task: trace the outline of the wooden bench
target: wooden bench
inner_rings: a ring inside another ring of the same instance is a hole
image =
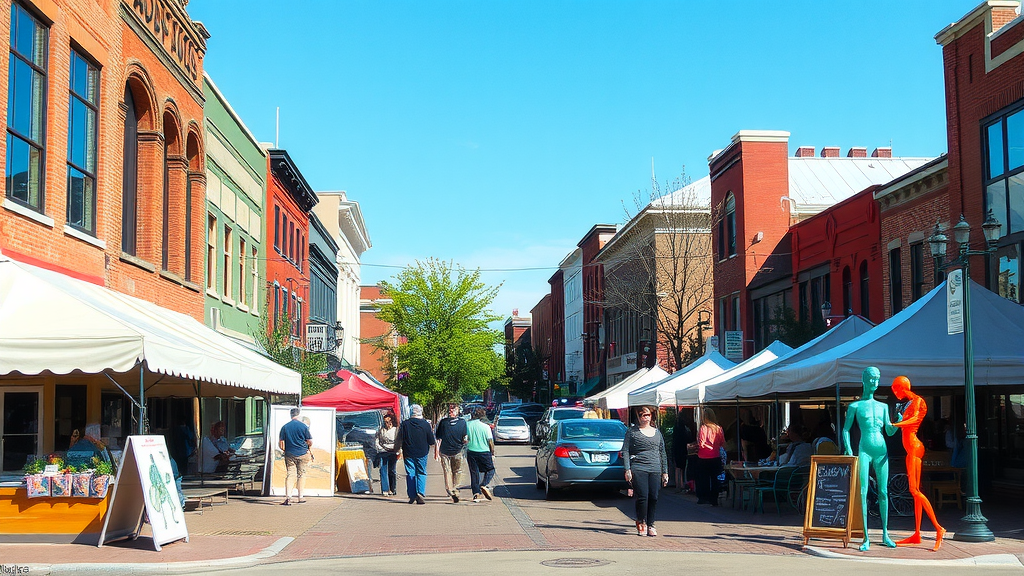
[[[215,502],[215,498],[223,497],[223,503],[228,503],[228,489],[223,487],[200,487],[196,488],[183,488],[182,493],[186,502],[195,502],[200,513],[202,516],[204,504],[212,506]]]

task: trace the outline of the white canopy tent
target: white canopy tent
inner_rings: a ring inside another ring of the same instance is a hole
[[[684,368],[661,380],[650,383],[627,394],[628,407],[646,405],[659,406],[673,406],[675,401],[674,393],[678,389],[712,377],[735,365],[713,348],[709,348],[705,354]]]
[[[850,316],[823,334],[786,354],[764,364],[755,370],[706,386],[704,393],[703,402],[717,402],[742,398],[751,398],[767,395],[774,390],[774,376],[777,370],[833,348],[867,332],[875,325],[859,316]]]
[[[211,384],[279,394],[301,394],[300,375],[208,328],[191,317],[109,289],[55,272],[17,262],[0,254],[0,376],[12,374],[35,375],[45,372],[64,374],[79,371],[89,374],[128,372],[141,365],[156,373]]]
[[[841,385],[860,386],[862,371],[869,366],[876,366],[881,372],[883,387],[898,375],[906,375],[914,385],[924,387],[964,387],[964,342],[962,333],[953,335],[947,333],[946,286],[944,282],[909,307],[862,335],[807,359],[784,367],[775,372],[772,391],[782,394],[807,392]],[[975,386],[1024,385],[1024,307],[999,296],[972,281],[971,292]]]
[[[742,362],[716,376],[704,380],[692,382],[688,387],[677,389],[674,395],[676,405],[695,406],[703,401],[706,387],[733,379],[740,375],[750,372],[774,360],[791,352],[792,348],[777,340],[772,342],[769,346]]]
[[[635,372],[620,382],[605,390],[586,399],[593,402],[600,408],[604,410],[619,409],[628,407],[628,393],[642,387],[669,377],[669,373],[657,365],[651,368],[643,368]]]

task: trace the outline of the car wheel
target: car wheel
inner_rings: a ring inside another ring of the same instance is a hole
[[[550,480],[546,480],[545,483],[545,500],[553,500],[555,496],[555,490],[552,486]]]
[[[544,489],[545,485],[545,481],[540,478],[539,474],[537,475],[536,484],[536,489],[541,490],[539,489]]]

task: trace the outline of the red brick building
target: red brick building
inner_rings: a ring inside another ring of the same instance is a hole
[[[5,192],[0,213],[0,250],[7,256],[91,281],[203,320],[205,173],[204,165],[202,67],[208,32],[189,17],[182,2],[152,2],[61,0],[15,0],[0,27],[11,41],[10,58],[5,60],[0,98],[7,116],[8,131],[0,158],[5,170]]]
[[[551,344],[549,352],[550,357],[546,368],[550,383],[559,383],[564,381],[566,373],[565,360],[565,301],[563,281],[564,273],[560,268],[551,277],[548,281],[550,288],[550,322],[551,326],[550,331]]]
[[[935,36],[942,48],[945,83],[948,150],[948,218],[944,223],[955,224],[962,213],[972,228],[972,248],[980,248],[983,243],[981,225],[989,209],[1003,225],[998,253],[986,268],[977,261],[972,269],[972,279],[989,286],[1011,300],[1021,302],[1020,281],[1020,255],[1024,238],[1024,111],[1024,18],[1019,16],[1020,3],[991,0],[983,3]],[[951,241],[950,251],[956,247]]]
[[[863,256],[868,243],[866,239],[854,241],[851,247],[856,254],[837,247],[838,229],[857,221],[872,222],[868,205],[832,215],[830,228],[828,218],[807,229],[803,255],[794,255],[794,238],[789,228],[874,185],[884,184],[930,161],[925,158],[893,158],[889,148],[876,148],[869,157],[865,147],[850,148],[844,158],[839,147],[823,147],[818,157],[813,146],[800,146],[793,157],[788,156],[788,131],[739,131],[724,150],[715,152],[709,160],[715,293],[715,328],[724,354],[734,360],[743,360],[771,343],[771,327],[784,307],[793,308],[802,324],[821,322],[821,304],[832,302],[834,315],[844,313],[831,299],[843,302],[843,269],[850,264],[851,282],[856,282],[863,262],[867,261],[868,278],[874,269],[877,277],[881,275],[875,258]],[[833,259],[844,252],[851,261],[838,264],[825,258],[826,253]],[[839,281],[838,292],[833,290],[832,267],[838,265]],[[852,295],[858,291],[850,287],[854,312],[859,308]],[[869,304],[870,311],[877,318],[878,308]],[[873,223],[877,231],[878,217],[875,211]],[[867,197],[854,203],[860,207]]]
[[[583,332],[585,336],[583,347],[584,375],[583,391],[587,394],[603,389],[606,353],[603,336],[604,330],[602,325],[604,313],[602,304],[604,281],[603,265],[595,262],[595,257],[608,240],[614,235],[617,229],[614,225],[599,224],[592,227],[577,245],[582,251],[583,310]]]
[[[268,154],[269,171],[267,181],[267,257],[266,274],[268,302],[265,308],[270,314],[270,327],[289,327],[294,345],[304,347],[304,333],[309,314],[308,306],[310,281],[308,263],[309,213],[319,200],[286,151],[279,149],[269,149]]]
[[[947,230],[950,219],[948,161],[945,154],[924,166],[875,190],[874,197],[879,202],[881,226],[879,246],[882,251],[882,292],[883,318],[888,318],[919,298],[942,281],[944,277],[942,270],[936,270],[927,241],[938,222]]]
[[[532,322],[531,341],[534,352],[542,366],[543,389],[546,393],[551,377],[550,368],[551,352],[553,343],[552,336],[552,299],[551,294],[545,294],[531,311]],[[539,389],[537,393],[542,393]]]
[[[828,325],[855,313],[877,324],[884,320],[882,283],[878,281],[882,274],[882,260],[879,247],[880,221],[878,206],[872,194],[878,186],[873,186],[791,227],[792,268],[797,279],[796,296],[801,295],[801,279],[819,276],[818,270],[827,270],[824,297],[831,309]]]
[[[360,368],[368,372],[380,382],[386,382],[389,376],[385,358],[382,352],[378,351],[372,342],[381,339],[389,339],[391,344],[396,345],[401,342],[398,335],[394,333],[392,325],[379,319],[377,315],[382,304],[391,301],[382,291],[381,286],[360,286]]]

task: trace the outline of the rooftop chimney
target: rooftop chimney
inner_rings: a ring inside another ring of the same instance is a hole
[[[863,158],[867,157],[867,152],[866,147],[851,147],[848,152],[847,157],[852,158]]]
[[[799,146],[795,154],[796,157],[813,157],[815,153],[815,148],[812,146]]]
[[[872,152],[871,156],[878,158],[892,158],[892,151],[891,147],[878,147]]]
[[[826,146],[821,149],[821,157],[826,158],[838,158],[840,155],[840,148],[837,146]]]

